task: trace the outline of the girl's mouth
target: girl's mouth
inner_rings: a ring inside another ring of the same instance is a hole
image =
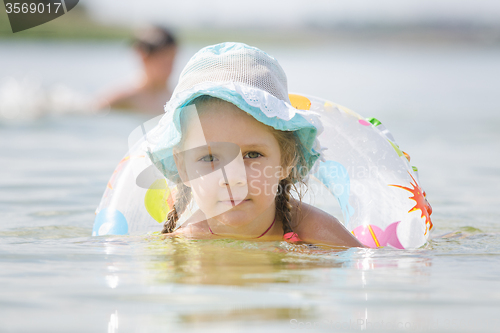
[[[240,200],[236,199],[237,200],[233,199],[234,200],[222,200],[218,202],[224,205],[233,206],[240,205],[246,202],[248,202],[251,200],[249,199],[244,199]]]

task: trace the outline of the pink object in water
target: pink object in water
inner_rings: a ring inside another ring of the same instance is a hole
[[[291,232],[284,234],[284,236],[283,237],[285,241],[293,243],[297,242],[301,242],[301,240],[296,233],[292,232]]]
[[[366,225],[360,226],[354,229],[353,233],[358,239],[361,242],[365,245],[372,248],[376,248],[389,245],[396,248],[400,249],[404,249],[399,240],[397,234],[397,227],[400,221],[391,224],[384,230],[376,226],[372,225]]]

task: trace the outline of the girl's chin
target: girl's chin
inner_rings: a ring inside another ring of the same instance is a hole
[[[226,201],[219,201],[213,206],[208,209],[204,210],[202,206],[202,209],[208,214],[205,214],[209,217],[213,217],[220,216],[230,213],[238,214],[242,214],[242,216],[248,215],[248,212],[251,212],[251,200],[233,201],[230,200]],[[207,208],[209,207],[204,207]]]
[[[225,212],[214,217],[218,222],[226,226],[237,228],[250,224],[253,220],[248,212],[241,211],[235,210],[230,210]]]

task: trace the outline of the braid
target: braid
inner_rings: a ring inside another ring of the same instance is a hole
[[[278,216],[282,221],[283,229],[284,234],[286,234],[293,231],[291,227],[292,214],[291,212],[292,206],[290,202],[290,189],[292,185],[293,187],[293,182],[288,177],[282,180],[281,180],[279,185],[280,193],[276,197],[276,212]]]
[[[175,229],[177,222],[191,200],[192,194],[191,189],[182,183],[178,173],[169,179],[177,183],[178,192],[175,199],[174,207],[168,214],[161,233],[171,233]],[[200,103],[223,103],[223,101],[208,95],[202,95],[193,100],[190,104],[194,104],[198,107]],[[181,129],[182,134],[187,132],[187,124],[186,113],[182,112],[180,116]],[[177,147],[182,147],[184,138],[183,137]],[[199,112],[200,108],[196,111]]]
[[[280,146],[282,168],[287,170],[287,177],[281,180],[279,184],[280,191],[275,198],[276,206],[276,212],[277,218],[281,219],[283,228],[284,236],[288,242],[296,243],[301,241],[291,227],[292,217],[291,190],[292,186],[294,190],[298,195],[301,203],[302,193],[297,189],[296,182],[300,185],[305,185],[304,180],[303,169],[307,170],[307,165],[301,147],[300,141],[293,131],[284,131],[274,130],[273,134]]]
[[[165,221],[163,229],[160,233],[172,233],[176,225],[179,218],[179,215],[183,213],[191,200],[191,189],[184,184],[180,183],[178,186],[178,192],[175,199],[174,208],[169,212],[167,216],[167,220]]]

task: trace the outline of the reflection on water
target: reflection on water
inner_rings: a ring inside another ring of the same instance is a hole
[[[164,283],[205,284],[235,285],[242,286],[260,283],[307,283],[310,277],[306,274],[301,274],[300,271],[324,267],[342,267],[342,261],[330,260],[326,261],[313,257],[319,250],[310,250],[304,245],[294,245],[296,252],[290,252],[287,248],[290,244],[263,243],[229,240],[192,240],[180,238],[174,238],[157,241],[145,249],[155,255],[153,260],[146,267],[152,271],[155,282]]]
[[[459,243],[451,249],[447,238],[439,239],[430,243],[426,248],[412,251],[402,251],[387,249],[353,249],[345,251],[320,251],[298,246],[291,252],[286,243],[262,243],[228,240],[209,240],[197,241],[175,238],[162,241],[153,237],[139,241],[143,246],[135,246],[134,255],[141,258],[140,273],[143,283],[150,286],[156,286],[154,294],[129,296],[122,299],[132,303],[144,302],[167,306],[170,315],[162,320],[154,316],[147,321],[149,325],[161,327],[165,325],[172,327],[172,323],[191,329],[207,329],[251,322],[271,327],[280,323],[287,323],[278,327],[291,329],[313,327],[320,329],[345,329],[347,324],[350,329],[387,331],[400,329],[403,324],[408,329],[439,330],[450,331],[466,327],[489,327],[489,323],[477,323],[472,320],[477,313],[458,316],[453,312],[470,303],[464,301],[475,292],[466,290],[449,294],[447,285],[454,272],[433,268],[433,261],[440,261],[439,256],[451,251],[468,251]],[[489,303],[476,299],[476,307],[479,309]],[[460,277],[454,276],[466,284],[471,280],[471,276]],[[125,272],[115,269],[117,281],[120,274],[128,275],[124,267]],[[485,285],[498,286],[498,281],[485,281]],[[440,275],[445,278],[441,281],[435,277]]]
[[[253,321],[273,323],[287,321],[318,321],[323,322],[354,318],[359,329],[364,324],[375,304],[374,300],[385,290],[385,298],[396,300],[419,301],[429,299],[428,292],[418,292],[415,296],[415,286],[428,284],[432,259],[422,255],[420,251],[412,253],[393,250],[351,249],[343,252],[311,249],[305,246],[274,242],[255,242],[228,240],[190,240],[178,237],[161,240],[156,236],[134,241],[134,258],[141,258],[136,274],[147,285],[156,287],[156,293],[147,295],[130,295],[121,299],[132,303],[143,302],[168,305],[171,316],[175,316],[175,322],[187,324],[192,328],[212,323],[224,323]],[[122,274],[126,278],[129,264],[119,262],[107,264],[110,275],[105,276],[109,287],[114,289]],[[115,247],[115,241],[105,244],[106,253],[120,252],[121,245]],[[403,286],[396,286],[401,279],[408,280]],[[393,306],[382,299],[382,304]],[[296,247],[292,252],[290,246]]]
[[[328,283],[333,274],[340,268],[355,273],[359,281],[363,281],[365,275],[358,275],[359,271],[376,270],[394,270],[395,276],[405,276],[417,279],[428,274],[432,259],[422,255],[420,251],[415,252],[409,251],[403,254],[399,251],[391,249],[350,249],[341,251],[313,248],[303,245],[294,245],[282,242],[258,242],[231,240],[193,240],[177,237],[163,240],[151,238],[141,250],[151,259],[144,266],[152,283],[168,283],[249,286],[271,283],[305,284],[310,283]],[[351,275],[349,281],[353,282],[355,277]]]
[[[4,231],[1,235],[0,259],[3,268],[0,278],[4,286],[19,285],[24,287],[2,290],[2,310],[5,327],[34,329],[37,325],[19,321],[29,315],[48,327],[70,329],[78,322],[90,332],[108,327],[108,332],[136,331],[145,326],[152,330],[233,331],[237,328],[250,332],[260,329],[284,332],[293,329],[313,327],[324,331],[361,330],[389,331],[401,329],[399,322],[413,329],[435,329],[443,331],[479,327],[487,331],[500,301],[497,263],[500,252],[500,238],[498,234],[486,234],[469,228],[431,241],[426,247],[416,250],[370,249],[328,250],[277,242],[258,242],[227,240],[190,240],[178,237],[161,240],[158,235],[72,238],[67,234],[76,229],[54,230],[60,237],[48,238],[43,234],[44,228],[25,230],[21,228],[12,232]],[[79,309],[76,315],[73,310],[74,306]]]

